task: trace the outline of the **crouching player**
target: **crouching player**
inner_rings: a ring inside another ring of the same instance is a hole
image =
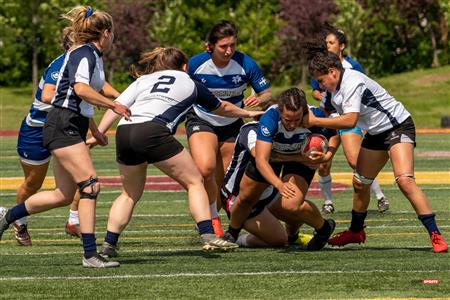
[[[263,115],[258,125],[245,125],[242,129],[235,147],[235,153],[226,175],[222,193],[228,195],[227,207],[231,207],[230,225],[224,238],[231,241],[237,240],[240,231],[243,226],[254,235],[249,237],[242,243],[248,246],[281,246],[286,244],[289,235],[295,237],[297,231],[300,224],[305,223],[315,228],[316,233],[307,246],[307,250],[321,250],[334,230],[335,224],[333,220],[324,220],[316,206],[304,198],[316,170],[311,167],[311,161],[317,164],[331,159],[334,154],[335,148],[333,144],[336,140],[330,142],[331,146],[327,153],[316,152],[309,163],[299,155],[302,144],[311,130],[301,127],[302,120],[308,109],[304,92],[296,88],[292,88],[279,95],[278,104],[270,107]],[[268,203],[276,198],[279,192],[279,199],[273,202],[268,209],[264,208]],[[288,225],[287,232],[278,220],[282,220]],[[275,187],[274,191],[270,191],[270,186]],[[276,160],[271,158],[276,153]],[[284,177],[279,177],[282,172]]]

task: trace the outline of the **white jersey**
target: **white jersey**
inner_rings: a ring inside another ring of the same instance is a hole
[[[210,110],[216,110],[221,104],[220,100],[216,97],[203,85],[191,79],[187,73],[181,71],[171,70],[165,70],[146,75],[140,77],[127,88],[116,100],[118,102],[130,108],[131,114],[131,121],[126,121],[123,117],[117,126],[153,121],[166,126],[174,133],[178,124],[183,120],[186,113],[189,111],[195,102]]]
[[[373,135],[381,133],[394,127],[400,124],[408,118],[410,114],[400,102],[399,102],[382,87],[379,84],[362,73],[351,69],[345,69],[341,72],[341,76],[336,90],[332,95],[331,100],[332,104],[340,115],[347,113],[355,112],[360,113],[358,121],[356,126],[368,132]]]

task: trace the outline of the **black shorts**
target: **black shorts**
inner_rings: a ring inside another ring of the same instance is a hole
[[[140,164],[146,162],[150,164],[165,160],[170,158],[181,152],[184,149],[181,143],[175,139],[168,128],[161,124],[149,121],[143,123],[122,125],[117,127],[116,134],[116,159],[118,163],[131,166]]]
[[[208,122],[198,117],[192,109],[187,115],[186,128],[186,133],[188,138],[196,132],[209,132],[215,134],[218,138],[218,142],[224,142],[230,140],[230,139],[235,140],[239,133],[241,127],[244,123],[242,119],[239,119],[231,124],[223,126],[213,126]]]
[[[386,151],[396,144],[401,143],[410,143],[416,146],[416,135],[415,126],[413,121],[411,117],[408,117],[406,120],[397,126],[384,132],[374,135],[367,133],[365,135],[361,147],[372,150],[382,150]]]
[[[305,179],[308,185],[309,186],[315,174],[315,170],[308,167],[301,163],[297,162],[269,162],[276,175],[281,176],[285,176],[291,174],[297,175]],[[256,163],[253,158],[247,165],[245,172],[246,175],[253,180],[264,183],[268,183],[256,167]]]
[[[55,107],[48,113],[43,132],[43,146],[47,148],[49,151],[73,145],[86,141],[86,137],[89,126],[89,118],[80,115],[68,109]]]

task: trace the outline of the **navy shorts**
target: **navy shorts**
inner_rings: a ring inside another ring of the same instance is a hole
[[[215,134],[218,138],[218,142],[224,142],[230,140],[235,140],[239,133],[241,126],[245,124],[241,118],[231,124],[223,126],[213,126],[208,122],[198,117],[192,109],[187,115],[186,128],[186,133],[188,138],[196,132],[209,132]]]
[[[80,115],[71,110],[57,107],[54,107],[48,114],[44,127],[43,134],[43,144],[49,151],[73,145],[86,141],[86,137],[89,126],[89,118]]]
[[[411,117],[408,117],[406,120],[397,126],[384,132],[374,135],[367,133],[363,139],[361,147],[372,150],[382,150],[387,151],[396,144],[401,143],[411,143],[415,148],[416,144],[416,137],[415,126],[413,121]]]
[[[51,156],[50,152],[44,147],[43,142],[43,127],[29,126],[26,122],[26,118],[22,122],[18,135],[17,152],[19,156],[22,161],[28,164],[35,165],[42,165],[50,161]]]
[[[121,125],[117,127],[116,134],[116,159],[118,163],[131,166],[140,164],[146,162],[150,164],[166,160],[181,152],[184,148],[180,142],[175,139],[167,127],[158,123],[149,121],[142,123]]]
[[[315,170],[310,168],[303,164],[298,162],[269,162],[276,175],[281,176],[285,176],[290,174],[297,175],[305,179],[308,185],[309,186],[315,174]],[[253,180],[264,183],[268,183],[266,180],[256,167],[256,163],[254,159],[251,159],[247,165],[245,172],[246,175]]]

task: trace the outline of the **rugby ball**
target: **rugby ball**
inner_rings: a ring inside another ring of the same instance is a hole
[[[309,135],[308,135],[303,144],[301,149],[303,154],[306,156],[310,155],[312,151],[316,151],[325,153],[328,149],[328,141],[326,137],[320,134],[317,134],[313,133]]]

